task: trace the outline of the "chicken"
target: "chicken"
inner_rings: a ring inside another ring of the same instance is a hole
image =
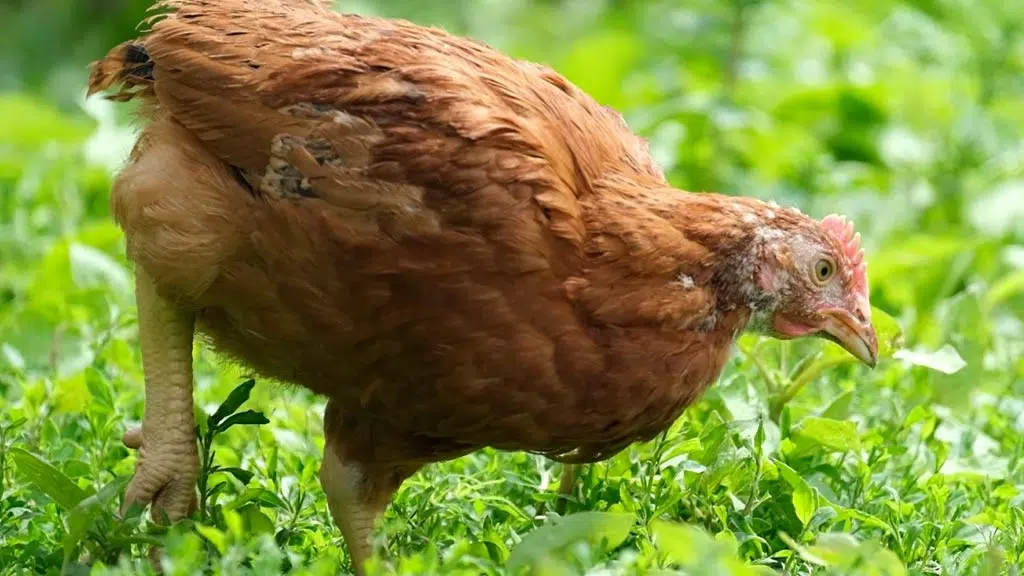
[[[116,47],[92,66],[89,93],[111,89],[111,99],[141,99],[145,127],[112,189],[112,210],[134,262],[146,399],[141,431],[126,434],[126,443],[142,448],[124,503],[149,503],[171,522],[189,514],[198,470],[193,414],[192,342],[198,332],[217,350],[264,377],[303,386],[327,398],[321,482],[358,574],[370,553],[368,537],[374,521],[406,478],[427,464],[457,457],[484,447],[538,453],[567,464],[599,461],[665,430],[718,377],[740,331],[751,330],[781,338],[822,335],[873,367],[877,355],[863,251],[852,223],[835,214],[820,221],[761,200],[674,189],[618,113],[600,105],[551,69],[503,56],[483,44],[405,22],[333,13],[325,4],[295,0],[162,0],[149,31]]]

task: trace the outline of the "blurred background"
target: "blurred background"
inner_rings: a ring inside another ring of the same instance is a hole
[[[671,182],[680,188],[771,198],[817,216],[840,211],[855,219],[868,253],[873,304],[897,318],[911,349],[928,351],[907,358],[931,372],[890,364],[864,377],[818,381],[802,393],[800,415],[820,412],[839,419],[866,418],[865,438],[877,460],[844,471],[843,483],[865,478],[867,510],[891,520],[897,534],[919,534],[941,523],[950,548],[905,546],[901,536],[884,541],[918,574],[965,574],[984,554],[983,544],[996,540],[1024,559],[1024,539],[1002,524],[1013,508],[1019,534],[1024,534],[1020,490],[992,491],[988,480],[1001,474],[1024,487],[1024,12],[1018,0],[570,0],[343,0],[339,10],[406,18],[477,38],[509,54],[551,65],[602,103],[621,110],[632,129],[645,136]],[[141,412],[141,387],[108,384],[93,367],[109,370],[111,382],[141,381],[135,343],[132,285],[120,231],[109,217],[109,180],[132,144],[131,108],[84,96],[88,63],[133,35],[151,0],[1,0],[0,5],[0,449],[6,420],[28,421],[19,443],[41,447],[73,477],[98,479],[131,472],[127,454],[108,450],[127,408]],[[764,364],[782,380],[790,358],[776,343],[756,350],[741,340],[739,359],[684,423],[691,439],[717,409],[730,421],[755,412],[737,399],[766,387]],[[274,414],[273,441],[315,464],[318,425],[309,400],[283,404],[274,388],[258,388],[259,403]],[[18,559],[36,555],[40,566],[52,566],[59,516],[30,524],[16,492],[10,508],[26,520],[0,524],[0,537],[19,535]],[[234,376],[214,378],[207,360],[197,387],[209,413],[237,381]],[[919,421],[928,412],[933,457],[910,452],[898,426]],[[930,462],[971,485],[926,494],[915,482],[933,472]],[[902,508],[888,510],[895,485],[903,502],[940,502],[908,518]],[[457,527],[466,521],[455,505],[431,509]],[[493,479],[510,472],[510,456],[486,461]],[[788,511],[773,515],[757,529],[770,538]],[[240,433],[227,459],[252,449],[250,437]],[[959,521],[970,512],[979,525],[999,524],[1001,536]],[[616,478],[632,465],[626,453],[610,465]],[[767,554],[753,538],[744,549],[752,559]],[[440,475],[425,477],[421,493],[447,481]],[[437,474],[454,474],[475,460],[463,460]],[[792,464],[810,478],[817,463]],[[309,529],[303,538],[321,538],[322,530]],[[648,484],[636,483],[636,494],[649,494]],[[826,481],[815,488],[830,495]],[[504,531],[495,541],[512,541]]]

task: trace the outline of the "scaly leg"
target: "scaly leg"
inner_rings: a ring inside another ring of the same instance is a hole
[[[376,519],[389,503],[394,493],[405,479],[415,471],[416,466],[385,466],[377,464],[370,465],[344,460],[342,447],[339,439],[327,433],[320,473],[321,483],[327,497],[329,510],[347,545],[355,576],[365,576],[365,563],[371,556],[372,549],[370,539]]]
[[[576,485],[577,475],[579,465],[573,464],[562,464],[563,467],[558,490],[560,497],[555,506],[555,510],[560,514],[564,514],[567,504],[567,499],[572,496]]]
[[[140,449],[135,474],[126,491],[122,513],[133,503],[152,503],[151,516],[158,522],[174,522],[187,516],[195,508],[195,487],[199,471],[198,453],[194,431],[192,348],[194,333],[194,315],[181,309],[158,295],[151,280],[139,266],[136,271],[136,293],[139,321],[139,331],[145,382],[145,411],[141,429],[128,430],[123,439],[126,446]]]

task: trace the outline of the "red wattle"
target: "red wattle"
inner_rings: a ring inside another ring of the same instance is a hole
[[[775,333],[784,338],[798,338],[816,331],[815,327],[803,324],[802,323],[790,320],[781,315],[775,315],[773,321]]]

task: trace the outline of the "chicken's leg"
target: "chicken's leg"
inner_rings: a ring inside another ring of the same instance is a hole
[[[135,475],[127,488],[122,513],[133,503],[152,503],[151,515],[157,522],[173,522],[187,516],[195,504],[195,486],[199,471],[198,454],[194,430],[192,352],[194,329],[194,315],[181,309],[160,296],[148,275],[139,266],[136,271],[136,293],[139,321],[139,331],[145,382],[145,411],[141,429],[128,430],[123,441],[128,447],[140,448]]]
[[[562,464],[563,467],[558,490],[560,497],[556,503],[555,510],[560,514],[564,514],[567,506],[567,499],[573,495],[574,490],[576,483],[579,464]]]
[[[367,465],[343,459],[344,452],[340,441],[327,432],[323,460],[321,465],[320,479],[327,498],[329,510],[347,545],[355,576],[365,576],[364,564],[371,556],[370,538],[377,517],[386,507],[402,482],[416,470],[417,466],[386,466],[378,464]]]

